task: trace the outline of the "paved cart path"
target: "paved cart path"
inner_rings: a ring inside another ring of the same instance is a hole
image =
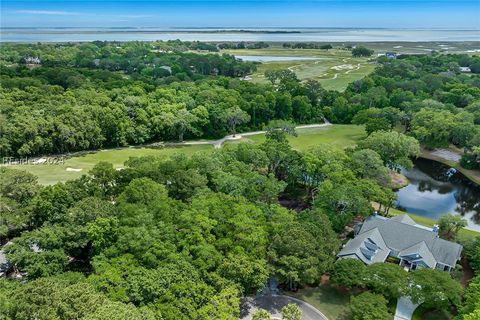
[[[184,145],[212,145],[216,148],[221,148],[226,141],[232,141],[241,139],[243,137],[261,134],[263,134],[267,131],[250,131],[252,132],[239,133],[234,136],[232,135],[228,135],[222,138],[217,140],[195,141],[186,141],[182,143],[170,143],[167,145],[173,145],[177,146]],[[300,129],[317,128],[329,126],[332,124],[328,121],[322,124],[317,124],[303,125],[295,127],[295,129]]]

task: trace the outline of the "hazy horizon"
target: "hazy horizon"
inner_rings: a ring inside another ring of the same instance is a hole
[[[18,26],[0,26],[0,28],[5,29],[153,29],[161,31],[177,30],[175,31],[188,30],[228,30],[236,31],[247,30],[259,30],[263,31],[272,30],[283,30],[287,31],[292,30],[310,30],[333,29],[337,29],[382,30],[380,29],[389,30],[427,30],[438,31],[447,30],[460,31],[464,30],[469,31],[480,31],[480,27],[419,27],[372,27],[350,26],[339,27],[337,26],[316,26],[306,27],[284,26],[270,26],[266,27],[258,26],[195,26],[188,27],[178,26],[95,26]]]
[[[455,29],[480,30],[480,1],[448,1],[444,0],[428,1],[393,1],[361,0],[339,1],[325,0],[307,1],[172,1],[63,1],[23,0],[25,1],[1,1],[1,28],[162,28],[229,28],[233,29],[250,28],[266,29],[271,28],[368,28],[423,29]]]

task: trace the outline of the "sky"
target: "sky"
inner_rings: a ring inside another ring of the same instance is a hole
[[[480,29],[480,0],[438,0],[434,1],[422,0],[399,0],[395,1],[363,0],[340,1],[336,0],[296,1],[238,1],[234,0],[200,1],[183,0],[171,1],[128,1],[124,0],[90,1],[55,1],[33,0],[15,1],[1,0],[1,27],[154,27],[162,28],[223,27],[239,28],[244,27],[351,27],[374,28],[442,28]]]

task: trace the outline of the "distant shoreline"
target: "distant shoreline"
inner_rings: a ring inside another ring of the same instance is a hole
[[[104,30],[100,29],[96,30],[82,30],[62,29],[52,29],[48,28],[44,29],[39,29],[35,28],[31,29],[10,29],[0,28],[0,34],[111,34],[134,33],[147,34],[151,33],[156,34],[175,34],[179,33],[192,34],[204,34],[227,33],[245,33],[276,34],[288,34],[303,33],[300,31],[274,30],[243,30],[245,29],[233,30],[228,29],[222,30],[183,30],[179,29],[175,30],[152,30],[130,29],[112,29]],[[20,31],[3,31],[5,30],[22,30]],[[27,30],[29,31],[22,31]]]
[[[349,43],[388,42],[392,43],[409,42],[440,42],[444,43],[463,42],[478,42],[480,30],[450,29],[412,29],[378,28],[284,28],[280,29],[270,28],[220,28],[173,28],[168,29],[152,28],[138,28],[116,27],[107,28],[53,27],[48,28],[30,27],[0,28],[0,42],[19,42],[23,43],[36,42],[80,42],[103,41],[140,41],[173,40],[211,42],[275,42],[279,43],[290,42]]]
[[[128,30],[147,30],[171,32],[177,30],[193,31],[198,30],[204,30],[208,31],[217,30],[223,30],[234,31],[238,30],[253,31],[280,31],[299,30],[297,31],[306,30],[384,30],[407,31],[473,31],[480,32],[480,29],[470,28],[420,28],[422,27],[413,28],[373,27],[337,27],[333,26],[327,27],[130,27],[126,26],[112,27],[93,27],[81,26],[83,27],[59,26],[44,27],[38,26],[27,26],[9,27],[1,26],[0,29],[27,29],[25,30],[32,29],[43,30],[54,29],[62,30],[71,29],[92,29],[117,30],[121,29]]]

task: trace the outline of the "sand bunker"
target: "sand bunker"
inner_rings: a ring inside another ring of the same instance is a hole
[[[334,67],[330,68],[338,71],[345,70],[349,70],[354,69],[357,67],[354,65],[348,64],[344,64],[342,65],[332,66]]]

